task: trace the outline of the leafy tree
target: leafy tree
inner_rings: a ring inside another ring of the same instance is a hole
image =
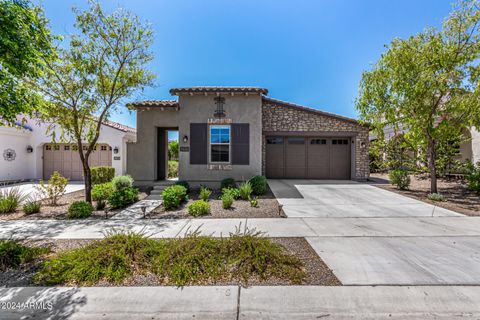
[[[48,27],[48,22],[41,8],[33,5],[29,0],[0,0],[0,124],[14,124],[17,116],[21,114],[29,114],[38,107],[42,100],[28,85],[24,78],[32,80],[37,79],[41,74],[44,61],[54,57],[53,37]]]
[[[47,64],[45,75],[37,87],[38,91],[46,97],[48,105],[43,111],[44,117],[51,123],[49,129],[53,139],[57,139],[54,129],[58,127],[61,133],[59,139],[74,141],[78,147],[79,155],[82,163],[85,182],[85,200],[91,203],[91,177],[89,160],[98,140],[102,124],[119,106],[125,98],[129,97],[137,91],[152,84],[154,76],[146,67],[147,63],[152,60],[152,54],[149,49],[153,41],[153,32],[150,26],[140,21],[138,17],[127,11],[119,9],[107,16],[98,3],[91,1],[88,9],[84,11],[76,10],[76,26],[79,32],[71,37],[69,45],[64,49],[59,49],[59,58],[55,61]]]
[[[179,154],[179,146],[178,141],[177,141],[173,140],[175,141],[170,141],[168,144],[168,156],[170,160],[178,160]]]
[[[385,52],[371,70],[363,73],[356,105],[363,119],[371,123],[380,132],[386,125],[405,128],[409,133],[409,138],[419,146],[425,146],[431,180],[431,193],[437,193],[437,177],[436,153],[438,140],[462,128],[480,124],[479,83],[480,70],[479,65],[480,44],[479,23],[480,17],[478,0],[458,2],[449,17],[445,20],[440,30],[431,28],[407,39],[394,39]]]

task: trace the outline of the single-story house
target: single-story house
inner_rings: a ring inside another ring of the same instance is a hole
[[[47,180],[55,170],[72,181],[83,179],[83,171],[76,145],[71,143],[52,143],[52,139],[47,133],[47,124],[38,120],[26,118],[26,122],[18,122],[16,127],[0,127],[0,182],[15,181],[25,181],[42,179]],[[95,166],[113,166],[117,175],[125,174],[126,170],[126,143],[136,140],[136,129],[111,121],[105,121],[102,127],[96,151],[90,157],[90,165]]]
[[[147,185],[166,178],[167,170],[167,131],[178,130],[179,136],[179,179],[195,184],[214,184],[229,176],[238,181],[246,180],[255,175],[265,175],[269,178],[316,179],[339,179],[366,180],[369,176],[368,141],[369,127],[353,119],[269,97],[267,89],[256,87],[191,87],[170,89],[170,93],[179,98],[175,100],[150,100],[134,102],[128,105],[137,111],[137,142],[127,144],[127,171],[139,185]]]

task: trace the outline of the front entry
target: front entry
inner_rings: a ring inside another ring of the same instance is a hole
[[[170,127],[157,127],[157,151],[156,179],[159,180],[163,180],[167,179],[168,173],[168,132],[171,131],[178,131],[178,128]]]
[[[282,137],[276,136],[266,137],[266,174],[268,178],[320,179],[332,179],[347,180],[351,178],[351,143],[349,138],[312,137],[286,136]]]

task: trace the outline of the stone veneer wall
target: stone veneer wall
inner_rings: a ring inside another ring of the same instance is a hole
[[[362,181],[368,179],[369,175],[369,166],[368,145],[369,127],[363,126],[356,122],[331,116],[324,115],[307,108],[303,109],[300,107],[284,105],[264,100],[262,104],[262,126],[263,132],[280,131],[290,131],[294,132],[311,131],[338,132],[352,132],[356,133],[355,140],[355,176],[353,179]],[[263,135],[262,152],[262,174],[265,174],[266,142],[265,135]],[[361,147],[361,142],[365,142],[365,148]]]

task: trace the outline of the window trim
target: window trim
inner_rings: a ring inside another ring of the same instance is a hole
[[[208,162],[211,164],[231,164],[231,149],[232,140],[231,142],[232,137],[231,136],[232,134],[231,125],[217,125],[213,124],[208,127]],[[229,142],[227,143],[212,143],[211,140],[211,129],[213,128],[228,128],[229,138]],[[212,145],[227,145],[228,147],[228,160],[227,162],[221,161],[212,161]]]

